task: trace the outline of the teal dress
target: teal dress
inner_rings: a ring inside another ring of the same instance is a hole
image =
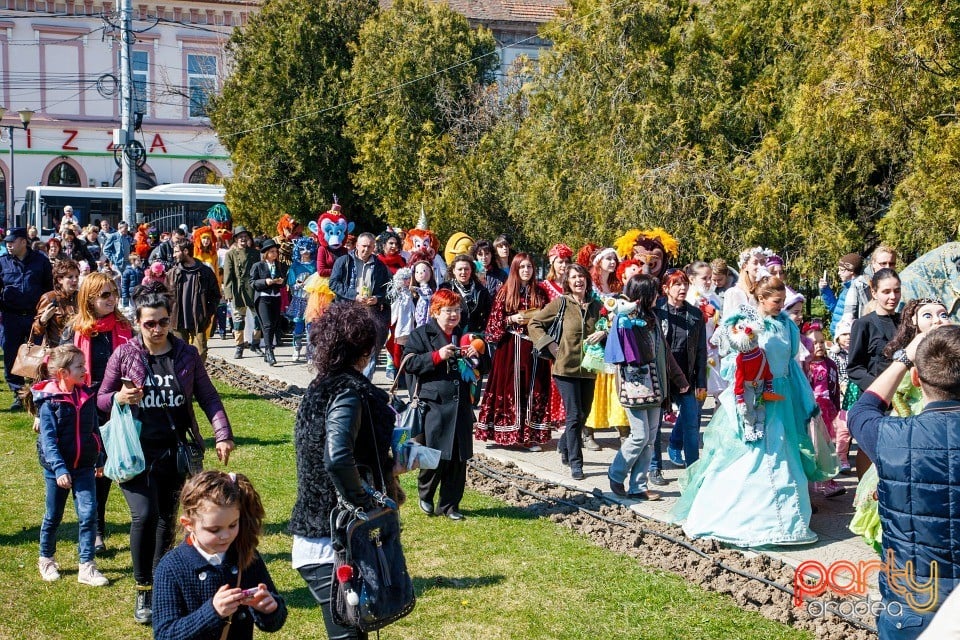
[[[794,357],[800,344],[797,326],[782,312],[778,317],[764,319],[765,327],[760,339],[773,375],[773,388],[785,399],[767,402],[765,436],[756,442],[745,442],[737,417],[732,384],[720,395],[718,407],[704,435],[704,450],[699,460],[689,468],[681,483],[682,494],[671,514],[674,522],[683,522],[684,531],[693,538],[707,537],[741,547],[813,543],[818,537],[808,526],[812,512],[807,482],[828,479],[829,456],[817,456],[809,430],[811,420],[819,413],[810,386]]]

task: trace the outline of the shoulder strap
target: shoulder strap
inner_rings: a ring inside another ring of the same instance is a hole
[[[221,633],[220,640],[226,640],[229,634],[235,612],[229,616]],[[239,588],[241,587],[242,572],[242,567],[238,567],[238,574],[236,587]]]
[[[395,396],[396,392],[407,362],[417,354],[406,354],[402,360],[395,375],[394,381],[390,388],[389,393],[391,396]],[[410,395],[411,399],[419,399],[420,384],[418,376],[415,388]]]

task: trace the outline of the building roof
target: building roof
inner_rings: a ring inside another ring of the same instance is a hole
[[[540,24],[547,22],[555,18],[559,10],[568,6],[567,0],[445,0],[453,10],[463,15],[472,21],[483,22],[516,22]],[[392,0],[380,0],[381,7],[387,8],[392,5]]]

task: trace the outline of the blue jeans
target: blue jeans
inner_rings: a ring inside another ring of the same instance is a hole
[[[97,507],[94,468],[77,469],[71,473],[73,495],[79,526],[79,558],[81,563],[93,561],[94,557],[94,548],[97,520]],[[61,489],[56,482],[56,477],[52,471],[44,469],[44,476],[46,487],[45,513],[41,527],[40,538],[40,553],[42,557],[52,558],[56,550],[56,534],[63,517],[66,502],[71,489]]]
[[[685,464],[689,466],[699,459],[699,441],[701,406],[696,398],[695,390],[691,388],[686,394],[673,394],[672,400],[679,406],[678,416],[670,435],[669,447],[673,449],[682,449]]]
[[[659,429],[662,408],[658,407],[638,409],[625,408],[630,428],[630,433],[615,456],[608,470],[608,477],[615,482],[622,483],[627,480],[627,493],[639,493],[647,490],[648,469],[654,453],[653,445]]]

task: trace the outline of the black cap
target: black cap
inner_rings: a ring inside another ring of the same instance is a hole
[[[16,228],[11,228],[8,233],[4,239],[4,243],[10,243],[14,241],[19,238],[28,239],[27,229],[22,227],[18,227]]]

